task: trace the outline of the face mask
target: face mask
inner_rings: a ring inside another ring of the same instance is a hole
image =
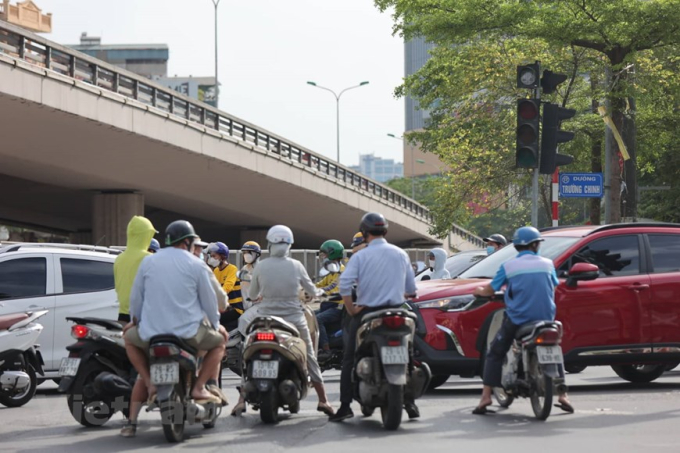
[[[255,258],[253,254],[249,253],[245,253],[243,257],[244,257],[244,261],[248,264],[250,264],[255,261]]]
[[[487,251],[487,255],[491,255],[492,254],[496,251],[495,247],[491,246],[487,246],[486,251]]]
[[[208,264],[213,267],[218,267],[220,264],[220,260],[217,259],[213,257],[210,257],[208,260]]]
[[[324,267],[330,273],[337,273],[340,271],[340,267],[338,263],[334,262],[327,262]]]

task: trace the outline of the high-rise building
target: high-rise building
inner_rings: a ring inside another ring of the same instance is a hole
[[[350,167],[351,169],[360,173],[376,181],[383,183],[395,178],[403,177],[404,173],[404,167],[402,163],[396,162],[392,159],[384,159],[371,154],[360,155],[360,160],[359,165]]]
[[[414,146],[404,141],[404,176],[415,177],[440,173],[443,164],[435,154],[422,152],[418,146]],[[408,77],[414,74],[426,64],[430,57],[429,51],[434,48],[434,44],[426,42],[424,38],[418,37],[405,42],[405,76]],[[410,96],[405,97],[405,132],[421,130],[428,124],[429,112],[425,109],[420,109],[417,101]]]

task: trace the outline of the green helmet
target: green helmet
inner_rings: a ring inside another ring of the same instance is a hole
[[[344,258],[344,248],[341,242],[337,240],[327,240],[320,247],[319,251],[326,254],[328,259],[333,260],[338,260]]]

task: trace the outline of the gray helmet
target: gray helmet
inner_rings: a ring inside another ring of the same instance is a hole
[[[386,235],[389,227],[389,225],[387,221],[383,215],[379,213],[370,212],[365,214],[362,218],[360,226],[360,231],[365,239],[369,233],[382,236]]]
[[[167,246],[173,245],[179,242],[184,239],[189,238],[193,239],[198,237],[192,225],[188,221],[182,220],[177,220],[168,225],[165,231],[165,242]]]
[[[507,241],[505,237],[503,235],[499,234],[493,234],[488,237],[483,239],[484,242],[492,242],[505,246],[507,245]]]

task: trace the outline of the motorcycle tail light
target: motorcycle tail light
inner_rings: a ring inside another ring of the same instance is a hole
[[[160,345],[156,346],[152,346],[150,350],[150,355],[153,357],[165,357],[179,355],[181,351],[179,348],[173,345]]]
[[[258,341],[275,341],[276,337],[274,333],[272,332],[257,332],[255,340]]]
[[[273,351],[272,349],[261,349],[260,352],[261,354],[266,355],[271,355]]]
[[[390,340],[387,342],[388,346],[400,346],[402,345],[402,341],[400,340]]]
[[[71,331],[71,335],[76,339],[84,339],[89,337],[90,331],[89,327],[82,325],[73,325]]]
[[[560,341],[560,336],[559,332],[555,329],[547,329],[540,332],[536,338],[535,343],[541,345],[549,345],[556,344]]]
[[[392,329],[396,329],[401,327],[404,326],[405,322],[405,318],[401,316],[388,316],[383,318],[383,324],[387,326],[388,328]]]

